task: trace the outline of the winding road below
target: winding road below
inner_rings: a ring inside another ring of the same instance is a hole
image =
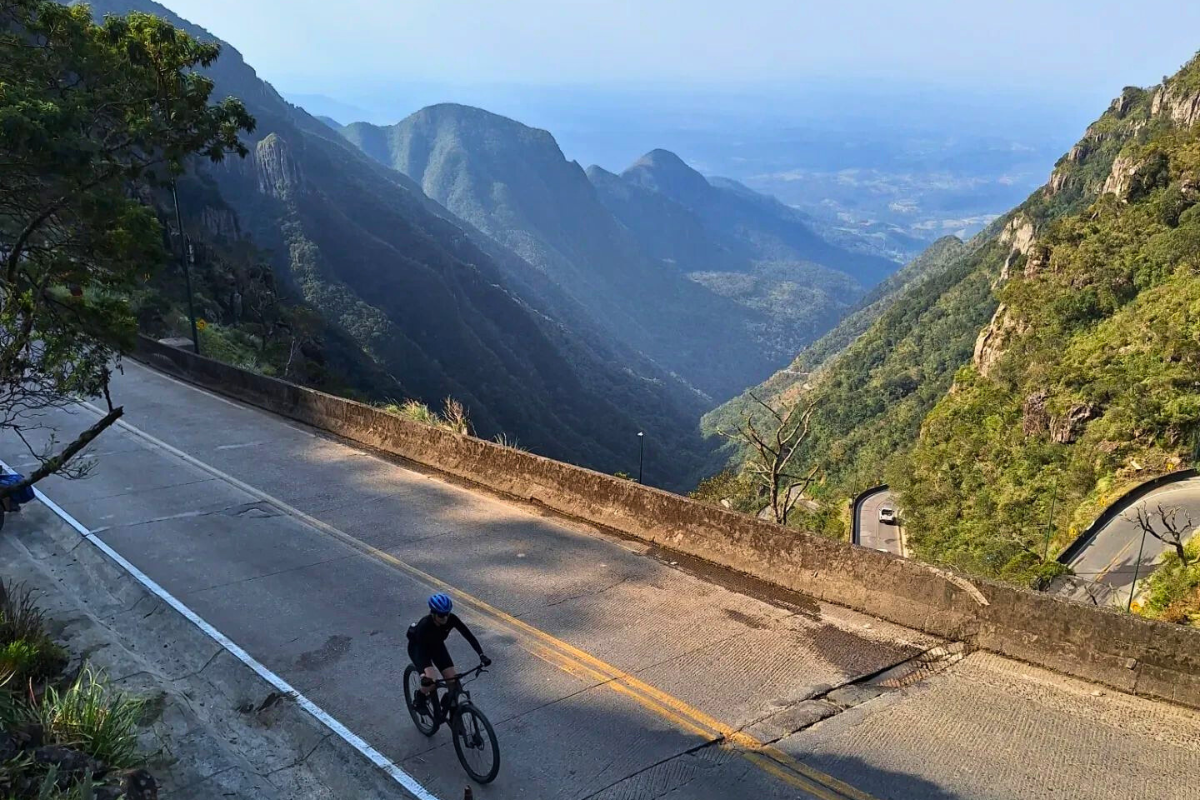
[[[1200,478],[1192,478],[1155,489],[1136,501],[1097,532],[1090,542],[1068,564],[1081,581],[1091,586],[1091,594],[1102,604],[1127,605],[1136,578],[1139,583],[1153,572],[1159,559],[1169,547],[1154,536],[1144,536],[1137,523],[1126,518],[1140,507],[1153,514],[1160,504],[1166,510],[1178,508],[1180,523],[1188,516],[1194,524],[1200,524]],[[1088,594],[1082,584],[1077,584],[1075,597]]]
[[[905,555],[901,528],[897,521],[890,523],[879,521],[879,511],[885,507],[897,512],[898,508],[894,494],[884,488],[861,499],[857,506],[856,512],[857,544],[901,556]]]

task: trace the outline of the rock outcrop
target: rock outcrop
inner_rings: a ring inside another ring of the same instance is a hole
[[[201,225],[214,236],[232,240],[240,238],[240,228],[235,214],[228,209],[205,206],[201,212],[200,219]]]
[[[301,176],[286,141],[277,134],[272,133],[258,142],[254,149],[253,156],[259,191],[266,195],[284,200],[300,186]]]
[[[1122,155],[1115,159],[1111,170],[1102,188],[1102,193],[1112,193],[1122,199],[1127,198],[1133,179],[1137,171],[1137,162],[1130,156]]]
[[[1035,232],[1032,222],[1022,215],[1018,214],[1012,218],[1002,231],[999,237],[1000,242],[1011,246],[1012,250],[1006,259],[999,277],[999,282],[1003,283],[1009,279],[1012,268],[1020,256],[1028,256],[1035,243]]]
[[[1024,435],[1028,437],[1037,435],[1048,430],[1050,426],[1050,416],[1046,408],[1046,402],[1048,398],[1048,393],[1042,389],[1026,397],[1023,405],[1022,422],[1022,428]]]
[[[1167,82],[1156,91],[1151,102],[1151,116],[1167,116],[1176,124],[1186,128],[1200,122],[1200,90],[1190,89],[1178,82]]]
[[[974,347],[973,364],[982,376],[988,376],[992,368],[1003,354],[1009,341],[1015,336],[1021,335],[1028,330],[1028,325],[1014,317],[1006,304],[1001,303],[997,308],[990,323],[981,332]]]
[[[1075,441],[1082,431],[1085,424],[1097,415],[1097,410],[1091,404],[1083,403],[1077,403],[1072,405],[1065,415],[1053,417],[1049,424],[1050,435],[1053,440],[1061,444],[1069,444]]]

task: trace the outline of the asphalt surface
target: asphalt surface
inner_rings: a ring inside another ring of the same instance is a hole
[[[894,495],[885,489],[869,495],[860,502],[858,511],[859,545],[904,556],[903,552],[900,525],[879,522],[879,510],[884,507],[897,508]]]
[[[1169,546],[1153,536],[1144,536],[1138,524],[1125,518],[1140,507],[1153,514],[1161,503],[1163,509],[1179,508],[1177,521],[1182,524],[1189,515],[1194,525],[1200,525],[1200,477],[1158,488],[1139,500],[1098,532],[1090,544],[1069,564],[1078,578],[1098,585],[1102,595],[1123,606],[1127,604],[1135,578],[1139,583],[1154,571],[1157,561]]]
[[[497,664],[471,689],[495,725],[504,757],[499,779],[474,791],[477,798],[804,798],[1009,800],[1016,797],[1125,798],[1199,799],[1200,725],[1194,713],[1127,697],[979,653],[856,705],[837,690],[907,660],[939,643],[913,631],[816,601],[768,602],[727,588],[719,577],[692,574],[639,546],[449,483],[129,364],[113,390],[114,400],[126,406],[128,426],[107,432],[93,446],[94,470],[82,481],[46,480],[42,491],[197,613],[446,800],[461,798],[466,781],[445,730],[427,740],[412,727],[403,702],[404,630],[435,588],[446,590]],[[62,441],[95,420],[94,411],[79,409],[47,417]],[[20,464],[21,443],[0,438],[0,458]],[[465,644],[452,638],[451,649],[463,666],[473,663]]]

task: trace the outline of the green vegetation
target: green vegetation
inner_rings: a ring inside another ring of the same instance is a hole
[[[94,776],[106,771],[139,767],[137,729],[142,703],[112,688],[102,675],[85,666],[72,680],[62,676],[67,656],[49,637],[42,612],[34,604],[30,590],[9,584],[0,584],[0,737],[8,748],[0,768],[0,795],[8,800],[62,800],[92,797]]]
[[[197,69],[213,64],[221,50],[216,45],[199,43],[153,16],[138,13],[94,23],[87,7],[69,7],[42,0],[13,0],[0,6],[0,160],[5,166],[0,199],[0,430],[19,431],[35,423],[39,411],[74,396],[97,397],[105,393],[113,359],[130,346],[136,327],[126,298],[165,260],[162,231],[151,209],[130,192],[160,186],[182,172],[184,160],[196,155],[217,162],[230,153],[245,154],[238,135],[254,126],[241,104],[232,98],[209,106],[214,84]],[[58,452],[38,453],[41,463],[25,483],[68,468],[70,457],[121,414],[113,408],[103,421]]]
[[[800,377],[773,383],[774,403],[793,403],[799,395],[816,405],[811,442],[796,468],[817,467],[823,479],[812,493],[825,502],[826,517],[860,489],[887,481],[900,496],[911,546],[919,558],[1023,584],[1042,585],[1063,568],[1049,560],[1125,488],[1154,475],[1194,463],[1200,432],[1200,127],[1180,124],[1200,89],[1199,58],[1157,90],[1127,90],[1058,165],[1050,184],[919,283],[907,285],[851,345],[831,359],[821,351],[813,360],[798,359]],[[1191,614],[1193,566],[1176,565],[1156,576],[1150,613],[1181,618]],[[721,413],[746,413],[735,405]]]
[[[1151,576],[1142,590],[1141,597],[1134,602],[1135,611],[1144,615],[1172,623],[1200,625],[1200,541],[1191,541],[1186,548],[1189,558],[1186,567],[1174,551],[1165,554],[1159,567]]]
[[[1062,546],[1089,522],[1098,494],[1189,463],[1200,426],[1200,222],[1194,181],[1200,174],[1200,133],[1155,126],[1157,134],[1135,137],[1119,152],[1130,177],[1121,197],[1105,193],[1082,213],[1061,217],[1038,232],[1039,266],[1011,279],[997,291],[1014,331],[985,376],[975,365],[960,372],[955,387],[926,418],[919,441],[904,465],[893,472],[893,484],[901,491],[913,534],[910,539],[920,555],[987,575],[1018,577],[1041,558],[1043,531],[1051,524],[1052,545]]]
[[[51,641],[45,630],[44,617],[34,604],[31,592],[23,587],[11,584],[0,584],[0,685],[23,686],[32,681],[40,681],[54,675],[66,665],[65,653]]]

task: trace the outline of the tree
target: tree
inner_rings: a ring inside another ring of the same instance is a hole
[[[815,410],[814,404],[793,404],[781,413],[752,393],[748,395],[769,414],[765,422],[756,423],[752,412],[745,413],[742,423],[735,434],[719,431],[720,435],[746,443],[753,449],[755,456],[745,465],[748,472],[767,493],[774,520],[777,524],[786,525],[790,512],[803,494],[816,478],[818,471],[817,466],[805,475],[795,474],[788,469],[793,459],[809,437],[811,419]],[[758,430],[764,424],[769,426],[769,430]]]
[[[155,190],[182,172],[186,160],[195,154],[219,162],[229,153],[247,154],[239,133],[252,130],[255,122],[234,98],[209,106],[213,83],[195,69],[211,65],[219,55],[219,45],[198,42],[157,17],[138,13],[94,23],[86,6],[68,7],[45,0],[0,0],[0,432],[11,431],[22,439],[41,464],[21,483],[0,490],[3,497],[54,473],[70,473],[71,457],[122,415],[108,398],[108,377],[135,340],[136,325],[126,298],[141,278],[166,260],[162,228],[147,203]],[[104,395],[109,413],[67,446],[36,449],[25,435],[48,409]]]
[[[1196,528],[1189,513],[1176,506],[1165,508],[1160,502],[1154,511],[1149,511],[1142,505],[1135,507],[1133,517],[1127,513],[1123,518],[1136,524],[1144,535],[1149,535],[1173,548],[1182,566],[1186,568],[1190,564],[1185,545],[1188,537]]]

